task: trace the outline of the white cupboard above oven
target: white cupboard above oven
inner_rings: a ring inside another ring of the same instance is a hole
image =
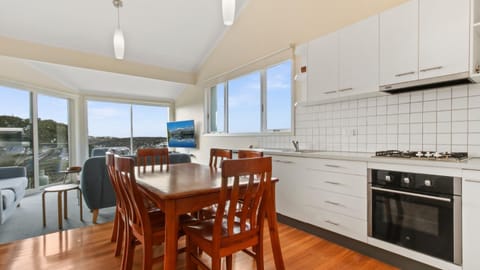
[[[396,7],[380,13],[380,83],[382,91],[402,87],[397,83],[410,82],[425,79],[437,78],[441,81],[450,80],[446,76],[460,79],[469,77],[470,35],[470,0],[412,0]]]

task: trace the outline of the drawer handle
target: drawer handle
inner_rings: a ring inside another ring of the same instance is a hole
[[[442,66],[436,66],[434,67],[422,69],[421,68],[420,72],[425,72],[435,70],[441,69],[444,67]]]
[[[466,182],[476,183],[480,183],[480,180],[468,179],[463,180]]]
[[[336,226],[339,226],[340,224],[329,220],[325,220],[326,223]]]
[[[327,164],[324,166],[328,167],[335,168],[339,168],[342,166],[337,165]]]
[[[287,164],[292,164],[295,162],[291,161],[287,161],[279,160],[274,160],[274,162],[282,163]]]
[[[411,75],[415,74],[415,71],[409,71],[411,72],[399,73],[401,74],[396,74],[395,77],[400,77],[404,76]]]
[[[327,91],[323,93],[325,94],[333,94],[337,92],[338,91],[332,90],[334,91]]]
[[[338,90],[338,92],[342,92],[351,91],[354,89],[351,87],[350,88],[346,88]]]
[[[323,202],[326,202],[324,203],[330,204],[336,206],[342,206],[342,204],[340,203],[329,201],[327,200]]]
[[[323,181],[326,183],[334,185],[340,185],[342,184],[338,182],[328,181]]]

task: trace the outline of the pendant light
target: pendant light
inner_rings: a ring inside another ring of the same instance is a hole
[[[224,24],[228,26],[232,25],[234,21],[235,15],[236,0],[222,0],[222,12]]]
[[[120,27],[120,17],[119,10],[123,5],[123,4],[122,0],[113,0],[113,4],[117,9],[117,26],[114,33],[113,39],[113,43],[115,58],[121,60],[124,58],[125,46],[125,41],[124,37],[123,32]]]

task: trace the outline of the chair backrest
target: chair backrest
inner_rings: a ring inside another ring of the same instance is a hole
[[[116,197],[117,209],[120,213],[124,214],[126,213],[125,204],[125,194],[123,194],[119,183],[117,177],[116,179],[115,164],[115,155],[111,152],[107,151],[105,155],[105,160],[106,166],[110,181],[114,190]]]
[[[134,158],[115,156],[114,160],[115,166],[115,178],[118,182],[118,185],[120,189],[120,193],[124,195],[123,201],[125,205],[128,222],[132,232],[137,239],[144,239],[144,236],[148,236],[152,234],[152,232],[148,215],[147,210],[144,204],[143,197],[139,190],[136,182],[134,169],[135,165]]]
[[[262,151],[246,150],[238,150],[238,154],[237,155],[239,159],[248,158],[254,158],[263,157],[263,155],[264,155]]]
[[[219,246],[221,242],[225,238],[234,237],[240,239],[242,234],[246,237],[255,235],[262,229],[264,217],[264,200],[266,191],[270,189],[272,165],[271,157],[265,157],[261,158],[254,158],[230,160],[225,160],[222,165],[222,180],[220,193],[213,231],[213,244]],[[226,232],[223,232],[225,218],[227,220],[226,225]],[[237,206],[240,205],[240,210]]]
[[[223,161],[224,160],[228,159],[232,159],[232,150],[224,149],[212,148],[211,147],[210,152],[209,166],[217,168],[217,166],[220,167]]]
[[[168,172],[170,162],[169,159],[169,155],[168,148],[138,148],[137,151],[136,160],[136,164],[138,169],[138,173],[140,173],[140,168],[144,168],[143,169],[144,174],[147,166],[150,165],[153,173],[156,164],[160,166],[160,171],[163,171],[163,166],[166,165],[166,169]]]

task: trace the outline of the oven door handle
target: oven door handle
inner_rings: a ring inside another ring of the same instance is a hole
[[[449,198],[440,197],[427,195],[414,193],[401,191],[389,189],[381,188],[372,186],[371,189],[374,190],[381,191],[385,192],[398,194],[416,197],[422,198],[429,199],[446,202],[451,202],[451,199]]]

